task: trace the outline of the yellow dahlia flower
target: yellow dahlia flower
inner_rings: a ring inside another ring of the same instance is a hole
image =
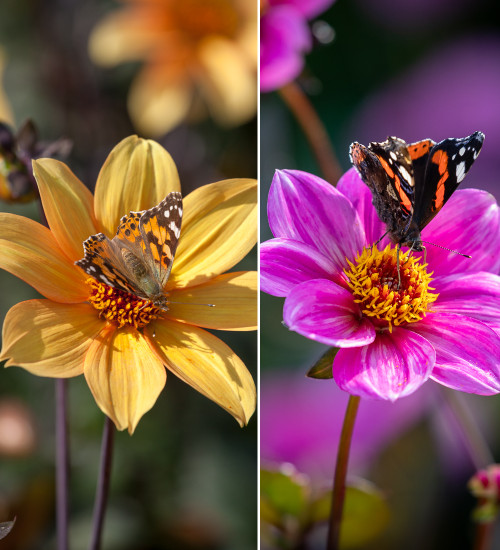
[[[164,290],[169,302],[167,311],[146,307],[142,300],[97,282],[74,263],[83,257],[82,242],[99,231],[112,238],[123,214],[151,208],[180,186],[176,167],[169,154],[157,143],[132,136],[115,146],[101,169],[93,196],[64,163],[51,159],[34,160],[34,171],[49,229],[28,218],[0,212],[0,267],[23,279],[46,297],[18,303],[6,314],[0,360],[8,359],[6,366],[19,366],[36,375],[51,377],[73,377],[83,373],[98,405],[114,422],[118,429],[133,432],[142,415],[153,406],[166,382],[166,368],[233,415],[241,425],[246,424],[254,411],[256,395],[254,382],[242,361],[220,340],[202,328],[228,330],[252,330],[256,328],[257,298],[257,272],[225,272],[245,256],[256,242],[257,210],[256,181],[247,179],[225,180],[196,189],[183,200],[184,214],[180,239],[171,273]]]
[[[98,24],[91,35],[89,46],[91,58],[101,66],[112,66],[126,61],[143,60],[144,66],[132,85],[129,97],[129,111],[134,122],[140,131],[157,136],[171,130],[188,116],[197,117],[207,108],[211,116],[222,125],[240,125],[255,115],[257,104],[256,70],[257,66],[257,4],[251,0],[122,0],[125,5],[123,9],[111,13]]]

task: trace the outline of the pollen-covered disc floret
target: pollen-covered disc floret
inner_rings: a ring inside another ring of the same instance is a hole
[[[88,278],[86,283],[90,286],[91,292],[88,300],[99,312],[99,316],[118,325],[119,328],[129,324],[139,329],[147,325],[153,320],[158,318],[163,311],[154,305],[151,301],[142,299],[121,290],[110,287],[91,278]]]
[[[438,295],[430,292],[433,288],[429,287],[432,273],[426,272],[427,264],[420,264],[418,258],[410,255],[409,251],[403,253],[399,250],[399,262],[400,284],[399,281],[397,263],[397,250],[388,245],[383,251],[379,251],[376,246],[366,249],[357,256],[354,263],[348,262],[350,269],[344,271],[348,278],[348,284],[354,295],[356,303],[359,303],[363,314],[381,321],[380,327],[387,326],[391,332],[393,327],[415,322],[421,320],[430,309],[430,305],[437,299]]]

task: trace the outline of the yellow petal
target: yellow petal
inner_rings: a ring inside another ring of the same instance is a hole
[[[135,79],[130,90],[128,102],[128,108],[135,127],[142,133],[156,137],[160,136],[171,130],[184,120],[191,108],[193,95],[189,82],[185,79],[174,79],[162,78],[161,75],[153,74],[151,70],[143,70]]]
[[[141,59],[150,52],[153,47],[158,45],[159,40],[164,39],[164,31],[161,27],[155,29],[154,24],[147,12],[143,12],[136,10],[125,10],[120,12],[115,11],[98,23],[92,32],[89,41],[89,54],[94,62],[103,66],[113,66],[126,61]]]
[[[231,268],[247,254],[256,243],[257,235],[257,181],[249,179],[232,179],[211,184],[198,188],[184,198],[184,218],[182,224],[180,240],[167,289],[197,285],[201,284]]]
[[[30,219],[7,213],[0,213],[0,268],[8,271],[25,281],[46,297],[57,302],[75,303],[85,301],[88,296],[88,289],[85,283],[87,276],[81,269],[74,265],[62,251],[51,232],[45,227]]]
[[[4,61],[4,52],[2,48],[0,48],[0,120],[9,124],[14,124],[14,118],[11,107],[2,85],[5,62]]]
[[[61,304],[42,299],[18,303],[7,312],[3,327],[3,345],[0,355],[0,360],[8,359],[6,366],[19,366],[38,376],[63,378],[76,376],[82,374],[85,356],[92,342],[102,329],[103,323],[98,318],[96,311],[87,304]]]
[[[241,426],[246,425],[255,410],[256,402],[256,394],[255,385],[251,376],[244,364],[228,346],[211,334],[199,328],[167,320],[161,319],[150,324],[145,330],[145,335],[169,369],[177,376],[198,391],[219,405],[236,418]]]
[[[63,162],[48,158],[33,161],[33,171],[38,184],[44,210],[51,231],[63,251],[73,262],[83,257],[83,241],[92,235],[98,232],[94,214],[93,195]]]
[[[166,374],[165,367],[152,351],[143,337],[137,330],[124,328],[118,330],[110,325],[91,346],[85,358],[84,373],[88,384],[97,404],[106,415],[113,420],[118,430],[128,429],[129,433],[133,433],[140,419],[155,403],[166,382]]]
[[[155,141],[141,139],[136,136],[131,136],[121,141],[110,153],[99,174],[95,191],[95,206],[96,216],[106,234],[110,237],[115,235],[120,218],[132,211],[141,211],[157,205],[170,191],[180,191],[180,185],[178,173],[174,162],[168,152]]]
[[[172,291],[169,297],[170,302],[180,302],[169,304],[168,316],[180,321],[211,329],[228,330],[257,330],[257,272],[236,272],[221,275],[204,284],[198,286]],[[207,304],[215,306],[211,307]]]
[[[211,115],[221,124],[230,126],[242,124],[254,116],[257,110],[257,84],[256,67],[251,64],[245,53],[235,42],[219,37],[212,37],[201,42],[198,54],[202,70],[199,74],[201,92],[206,98]]]

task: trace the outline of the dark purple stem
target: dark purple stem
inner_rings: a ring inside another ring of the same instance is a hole
[[[101,538],[104,519],[108,497],[110,481],[115,428],[113,423],[106,415],[102,439],[101,458],[99,475],[96,492],[93,520],[93,528],[89,550],[99,550],[101,546]]]
[[[58,550],[68,550],[68,497],[69,463],[69,450],[67,420],[67,379],[56,379],[55,383],[56,403],[56,482],[57,504],[57,532]]]
[[[338,550],[339,546],[341,525],[345,495],[346,487],[346,479],[349,455],[353,431],[360,400],[361,397],[350,395],[345,416],[339,443],[332,495],[332,504],[331,508],[327,544],[327,550]]]

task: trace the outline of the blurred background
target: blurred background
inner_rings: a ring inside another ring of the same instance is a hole
[[[129,28],[101,30],[97,50],[108,54],[107,59],[90,58],[88,43],[94,29],[124,8],[133,10],[136,3],[147,7],[148,2],[115,2],[104,0],[3,0],[0,22],[0,71],[3,66],[3,88],[11,110],[10,123],[15,131],[29,116],[37,125],[40,139],[49,142],[67,136],[74,145],[65,161],[84,183],[93,190],[99,169],[113,146],[132,133],[155,138],[170,152],[178,168],[184,196],[198,186],[229,177],[257,177],[256,90],[257,6],[254,0],[215,2],[189,0],[175,12],[176,1],[152,2],[153,10],[138,17],[132,11],[141,39]],[[132,438],[125,432],[116,433],[111,489],[103,540],[103,549],[171,549],[250,550],[257,546],[257,423],[255,414],[248,427],[241,429],[230,415],[171,375],[154,408],[144,416]],[[0,522],[18,516],[13,531],[1,543],[4,549],[47,549],[55,547],[54,501],[54,382],[15,368],[0,371]],[[88,547],[104,417],[95,404],[83,377],[69,380],[69,424],[71,436],[70,537],[72,550]],[[15,303],[38,296],[29,286],[0,270],[0,320]],[[241,357],[256,380],[257,333],[227,332],[218,335]],[[40,219],[35,203],[0,202],[0,210]],[[156,108],[148,111],[149,119],[142,120],[131,97],[132,89]],[[162,89],[171,89],[171,96],[155,98],[156,88],[136,83],[147,74]],[[255,251],[233,270],[256,269]],[[194,45],[204,38],[209,46],[196,58]],[[176,41],[166,46],[168,28],[176,25]],[[228,69],[238,78],[239,86],[233,86]],[[169,51],[170,59],[160,59],[163,51]],[[166,120],[164,126],[150,122]]]
[[[294,81],[306,92],[325,126],[344,172],[350,167],[348,151],[351,142],[383,141],[391,134],[410,142],[432,137],[436,142],[449,137],[464,137],[479,129],[487,136],[480,156],[461,186],[484,188],[500,199],[500,20],[492,16],[495,3],[490,0],[409,0],[396,2],[389,0],[339,0],[308,24],[313,34],[313,48],[305,59],[305,68]],[[405,549],[471,548],[475,529],[470,519],[474,501],[465,487],[474,470],[456,422],[437,385],[429,382],[424,388],[394,404],[362,400],[354,434],[351,474],[362,475],[376,484],[386,496],[391,515],[389,526],[380,537],[362,548]],[[261,454],[263,466],[289,461],[319,485],[331,482],[341,425],[348,397],[331,381],[305,379],[306,372],[318,360],[326,348],[281,326],[283,300],[261,293]],[[299,169],[322,176],[299,125],[277,92],[261,93],[261,241],[271,238],[266,215],[267,194],[275,169]],[[463,395],[497,460],[500,452],[500,398]],[[492,547],[500,546],[500,533],[497,529]]]

